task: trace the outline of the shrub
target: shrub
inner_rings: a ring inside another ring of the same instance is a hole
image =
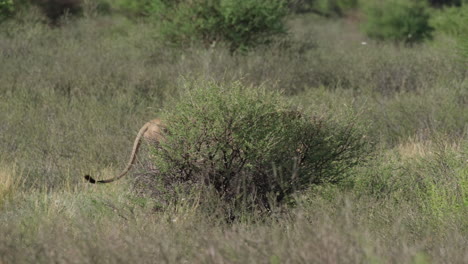
[[[364,31],[369,37],[380,40],[389,40],[397,42],[403,42],[409,44],[423,41],[423,40],[431,38],[433,29],[429,24],[429,20],[430,16],[428,10],[427,4],[423,1],[419,0],[412,1],[398,0],[386,0],[382,2],[373,2],[364,9],[367,20],[363,26]]]
[[[464,35],[468,35],[468,4],[461,7],[450,7],[435,11],[431,19],[431,25],[435,28],[436,32],[441,32],[450,36],[459,37]]]
[[[244,50],[262,44],[268,43],[273,35],[284,33],[285,29],[283,19],[287,13],[285,1],[269,0],[198,0],[194,1],[180,1],[180,3],[169,5],[159,1],[154,10],[158,18],[162,17],[163,21],[162,32],[163,37],[175,44],[182,45],[196,41],[200,41],[208,45],[221,41],[228,43],[231,51],[240,50]]]
[[[440,32],[455,38],[458,43],[459,48],[459,52],[463,61],[466,63],[468,59],[468,7],[468,2],[460,7],[449,7],[438,10],[435,11],[431,20],[431,25],[435,28],[436,32]]]
[[[162,175],[157,179],[163,179],[165,188],[170,189],[177,189],[180,184],[190,184],[192,191],[195,186],[211,190],[231,209],[271,208],[271,203],[281,203],[288,200],[294,192],[305,189],[311,185],[327,183],[336,184],[348,177],[348,170],[359,162],[367,157],[368,146],[357,124],[351,120],[347,124],[316,116],[310,116],[295,110],[276,92],[269,92],[262,88],[256,89],[242,86],[238,82],[231,85],[222,85],[212,82],[196,83],[187,89],[186,93],[165,116],[168,131],[166,140],[158,150],[154,152],[155,161]]]
[[[14,8],[13,1],[11,0],[0,0],[0,23],[7,19],[9,17],[14,13]]]

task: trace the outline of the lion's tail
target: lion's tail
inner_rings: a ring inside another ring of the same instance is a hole
[[[141,139],[143,135],[151,124],[148,122],[142,127],[138,133],[136,138],[135,139],[130,159],[125,169],[117,176],[113,178],[105,180],[96,180],[92,177],[89,175],[85,175],[84,177],[88,182],[93,184],[98,183],[109,183],[118,180],[124,176],[125,176],[128,171],[130,170],[134,163],[135,162],[138,150],[141,144]]]

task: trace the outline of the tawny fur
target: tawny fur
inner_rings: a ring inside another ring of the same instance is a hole
[[[89,175],[84,176],[87,181],[91,183],[109,183],[118,180],[126,175],[135,163],[137,154],[141,144],[142,138],[144,138],[148,142],[153,143],[157,143],[161,142],[164,138],[163,133],[164,127],[160,119],[155,119],[146,123],[139,131],[135,139],[130,159],[125,169],[117,176],[113,178],[105,180],[96,180]]]

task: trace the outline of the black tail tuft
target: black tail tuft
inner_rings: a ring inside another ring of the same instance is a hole
[[[96,182],[96,180],[91,177],[92,176],[86,175],[83,177],[89,182],[93,184],[97,183]]]

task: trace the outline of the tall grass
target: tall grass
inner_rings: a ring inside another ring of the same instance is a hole
[[[267,49],[252,50],[245,56],[231,56],[228,47],[217,46],[209,50],[195,46],[182,50],[168,48],[160,41],[151,24],[130,21],[118,16],[99,16],[65,21],[61,27],[51,27],[38,23],[41,17],[25,16],[23,20],[6,22],[0,29],[0,222],[0,263],[113,263],[117,262],[162,263],[281,263],[286,262],[365,263],[369,262],[412,263],[468,263],[467,186],[468,84],[466,80],[467,70],[455,60],[450,48],[428,43],[412,48],[373,43],[362,36],[354,26],[342,21],[331,21],[308,16],[297,17],[289,21],[292,36]],[[351,110],[370,127],[369,139],[377,144],[376,156],[372,163],[354,169],[352,179],[338,186],[324,186],[306,190],[297,195],[294,207],[273,211],[268,219],[253,215],[244,221],[228,225],[224,221],[203,213],[186,199],[170,206],[164,211],[157,211],[153,199],[134,193],[132,181],[122,181],[113,185],[95,186],[83,184],[82,175],[92,173],[104,178],[112,177],[127,160],[133,138],[141,124],[159,114],[168,97],[178,97],[180,76],[229,82],[237,79],[244,85],[263,85],[283,92],[301,108],[317,115],[345,118]]]

